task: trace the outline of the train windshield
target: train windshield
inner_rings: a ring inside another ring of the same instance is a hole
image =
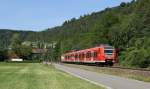
[[[115,50],[111,49],[106,49],[104,50],[105,54],[113,54],[113,51]]]

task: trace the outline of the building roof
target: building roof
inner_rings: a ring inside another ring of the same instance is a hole
[[[36,54],[40,54],[43,53],[47,51],[47,49],[38,49],[34,48],[36,49],[32,49],[32,53]]]

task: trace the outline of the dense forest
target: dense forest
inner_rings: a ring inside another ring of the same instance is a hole
[[[40,32],[18,31],[4,30],[0,30],[0,46],[1,50],[7,49],[11,43],[11,39],[14,35],[15,34],[19,34],[21,41],[28,41],[35,42],[37,41],[46,42],[50,43],[55,42],[59,43],[60,47],[58,51],[62,53],[68,50],[78,49],[82,49],[95,46],[101,44],[109,44],[113,46],[117,49],[118,57],[117,55],[118,63],[119,64],[123,66],[138,67],[148,67],[150,64],[150,0],[133,0],[132,2],[128,3],[121,3],[119,6],[111,8],[106,8],[105,10],[98,12],[94,12],[90,14],[82,16],[81,15],[79,19],[73,18],[72,19],[64,22],[62,26],[59,26],[54,28],[50,28]]]

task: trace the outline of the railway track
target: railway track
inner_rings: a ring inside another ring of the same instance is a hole
[[[130,68],[117,66],[103,66],[91,65],[87,65],[90,66],[94,66],[99,67],[108,68],[121,69],[133,70],[144,71],[149,71],[150,73],[150,69],[142,68]]]
[[[83,64],[85,65],[81,64],[76,64],[79,65],[87,66],[101,68],[107,68],[116,69],[120,69],[124,70],[122,69],[127,70],[133,70],[142,71],[146,71],[150,72],[150,69],[142,68],[130,68],[117,66],[104,66],[93,64]]]
[[[150,71],[150,69],[140,68],[129,68],[116,66],[111,66],[113,67],[108,67],[106,68],[110,68],[123,69],[133,70],[144,71]]]
[[[144,71],[149,71],[150,73],[150,69],[142,68],[130,68],[117,66],[104,66],[104,68],[108,68],[121,69],[131,70]],[[97,67],[98,67],[98,66],[97,65]]]

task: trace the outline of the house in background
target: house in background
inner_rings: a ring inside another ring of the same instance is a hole
[[[19,62],[23,61],[23,59],[18,57],[17,54],[16,54],[13,52],[11,52],[8,56],[10,61]]]
[[[32,50],[32,59],[36,59],[41,57],[43,53],[47,52],[47,49],[43,49],[35,48],[33,49]]]

